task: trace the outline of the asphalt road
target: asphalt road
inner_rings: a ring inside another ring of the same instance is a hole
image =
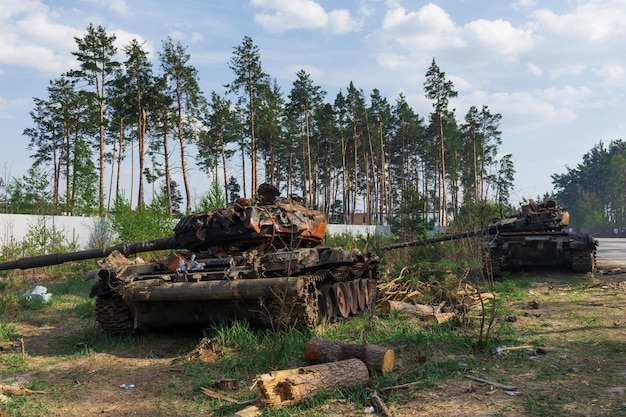
[[[596,254],[596,257],[599,263],[606,263],[626,266],[626,238],[598,238],[599,244]]]

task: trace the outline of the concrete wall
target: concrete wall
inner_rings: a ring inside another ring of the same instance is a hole
[[[58,216],[41,216],[17,214],[4,214],[0,213],[0,246],[8,245],[12,242],[20,242],[26,239],[30,229],[39,225],[43,222],[48,229],[63,233],[69,242],[75,242],[79,245],[81,249],[87,249],[90,236],[92,231],[99,220],[99,217],[80,217]]]
[[[47,228],[63,233],[69,242],[76,242],[80,247],[80,249],[88,249],[89,240],[93,230],[101,219],[97,217],[42,216],[15,214],[4,214],[0,213],[0,246],[8,245],[12,242],[20,242],[26,239],[29,229],[40,224],[40,222],[44,222]],[[366,237],[377,234],[391,235],[390,227],[386,226],[346,225],[329,224],[326,231],[330,235],[349,235]]]
[[[354,225],[332,224],[327,225],[327,234],[335,236],[340,235],[348,235],[365,237],[374,235],[378,234],[387,235],[387,236],[391,235],[391,230],[389,226],[371,225]]]

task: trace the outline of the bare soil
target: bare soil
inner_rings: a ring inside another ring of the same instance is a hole
[[[601,270],[592,277],[579,275],[580,285],[564,285],[573,275],[546,271],[539,274],[525,302],[512,306],[521,345],[528,345],[528,349],[504,351],[502,355],[481,353],[457,358],[460,370],[458,378],[439,380],[431,385],[418,385],[381,392],[381,396],[395,416],[510,416],[560,415],[583,416],[626,416],[626,274],[610,265],[601,265]],[[193,391],[196,398],[189,398],[189,388],[181,378],[181,357],[201,339],[199,334],[165,335],[150,344],[116,348],[106,352],[93,352],[75,357],[64,355],[68,341],[75,335],[89,334],[95,323],[77,318],[49,323],[42,317],[41,322],[14,323],[21,338],[31,371],[0,376],[0,384],[43,384],[48,393],[29,395],[26,415],[59,416],[152,416],[213,415],[207,402],[197,402],[205,395],[198,389]],[[305,412],[314,415],[367,415],[362,406],[349,401],[332,399]],[[400,353],[397,357],[395,373],[419,364],[418,358],[404,356]],[[467,379],[462,374],[468,374],[512,386],[516,389],[502,389]],[[0,357],[21,350],[21,346],[5,346]],[[447,356],[443,350],[431,354],[430,360]],[[77,339],[75,343],[89,349],[88,342]],[[121,389],[121,384],[133,384],[135,388]],[[468,362],[482,364],[474,369],[467,366]]]

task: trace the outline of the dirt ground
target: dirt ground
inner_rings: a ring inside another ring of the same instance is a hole
[[[456,358],[466,374],[514,385],[514,389],[495,388],[463,377],[439,383],[434,388],[417,386],[380,392],[395,417],[418,416],[525,416],[542,415],[550,401],[557,401],[572,416],[626,416],[626,353],[618,346],[626,346],[626,274],[612,269],[613,265],[601,265],[595,281],[586,288],[575,288],[579,293],[578,302],[572,305],[558,302],[574,289],[563,284],[563,274],[546,272],[534,285],[528,301],[536,301],[538,306],[530,311],[526,305],[517,306],[515,324],[523,340],[534,349],[540,347],[545,355],[529,355],[527,359],[512,361],[501,355],[486,356],[482,369],[464,369],[466,358]],[[41,402],[43,410],[37,415],[54,416],[153,416],[212,415],[211,409],[189,410],[189,398],[170,394],[182,383],[179,357],[184,350],[198,341],[198,335],[165,336],[152,345],[115,348],[105,353],[93,353],[73,358],[59,355],[62,343],[67,343],[68,336],[93,325],[76,317],[61,323],[36,323],[29,327],[20,324],[18,332],[24,340],[24,348],[34,371],[0,377],[1,384],[30,383],[43,380],[52,388],[49,392],[28,397],[28,401]],[[346,400],[331,400],[313,410],[316,414],[367,416],[365,409]],[[415,363],[414,358],[397,355],[396,372]],[[606,350],[595,354],[608,341],[615,345],[614,354],[606,356]],[[574,335],[588,328],[592,330],[590,338],[582,341]],[[591,400],[577,398],[582,389],[593,392]],[[546,366],[555,370],[554,379],[542,371]],[[121,389],[121,384],[133,384],[135,388]],[[573,312],[578,319],[571,319]],[[204,397],[198,390],[197,397]]]

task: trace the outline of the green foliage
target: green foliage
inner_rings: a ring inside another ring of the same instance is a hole
[[[10,184],[8,188],[11,210],[12,213],[28,214],[52,214],[52,208],[51,201],[52,197],[50,191],[48,191],[49,184],[48,175],[36,164],[29,168],[28,173],[19,178],[15,178]]]
[[[26,237],[23,243],[23,248],[26,256],[40,255],[49,253],[77,251],[79,247],[77,243],[68,241],[65,230],[57,228],[53,223],[51,228],[45,218],[40,218],[35,224],[31,224]]]
[[[114,213],[111,219],[111,224],[112,228],[116,233],[119,240],[123,242],[135,242],[163,237],[171,235],[174,224],[169,214],[169,209],[166,196],[161,193],[156,195],[151,203],[133,210],[127,200],[119,195],[116,199],[114,206]]]
[[[211,186],[209,190],[202,198],[197,208],[197,212],[208,212],[217,209],[226,207],[226,202],[224,194],[224,190],[222,189],[217,181],[212,181]]]
[[[479,202],[467,201],[459,208],[459,214],[455,219],[451,226],[457,232],[463,232],[484,229],[495,219],[501,218],[500,208],[497,203],[490,202],[490,201],[483,200]]]

